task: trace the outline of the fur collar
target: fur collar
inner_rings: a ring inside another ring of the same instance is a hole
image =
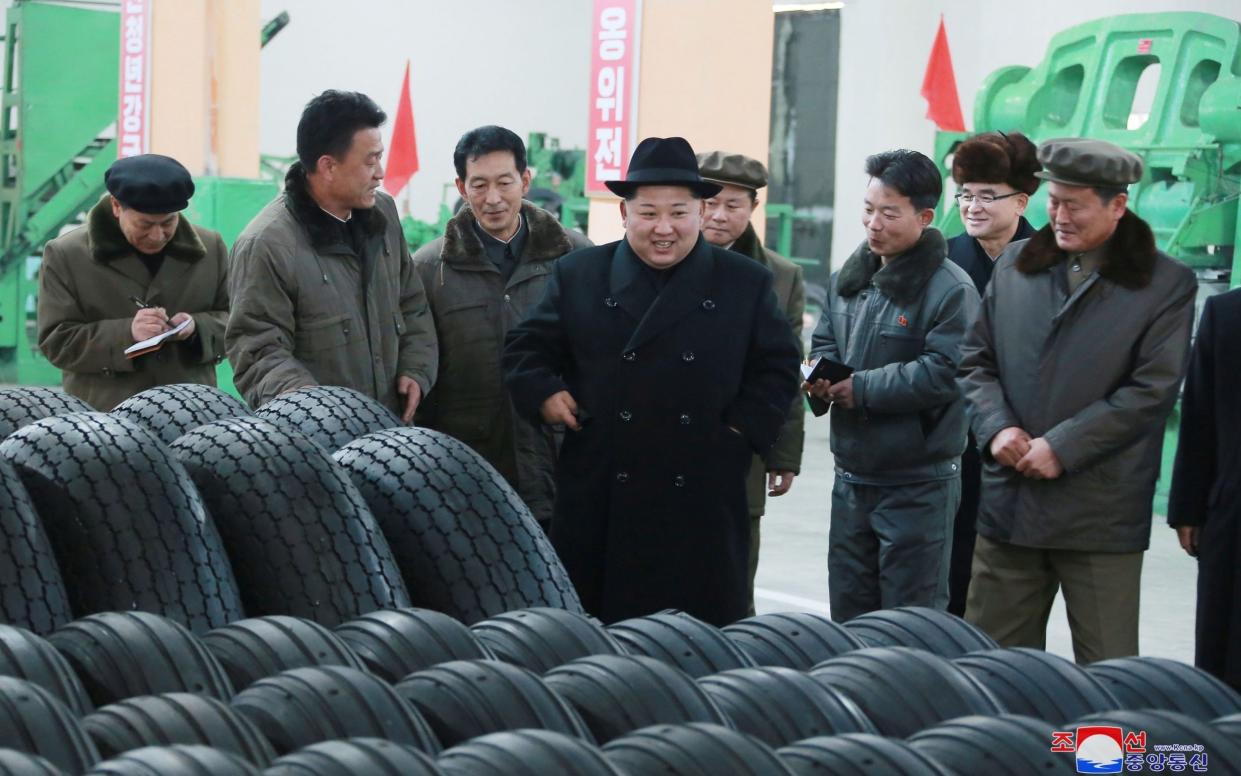
[[[1126,211],[1106,245],[1099,271],[1100,276],[1128,289],[1143,288],[1151,283],[1157,259],[1157,250],[1153,233],[1148,224],[1130,211]],[[1049,225],[1037,231],[1023,247],[1016,261],[1016,268],[1024,274],[1033,274],[1047,270],[1066,260],[1068,254],[1057,246],[1052,229]]]
[[[321,209],[310,193],[306,175],[300,162],[294,162],[288,170],[285,179],[285,197],[286,207],[298,222],[305,228],[313,246],[317,249],[339,244],[339,233],[335,219]],[[387,227],[387,219],[377,206],[370,208],[353,210],[353,218],[358,219],[365,233],[371,237],[383,233]]]
[[[941,232],[928,226],[914,247],[883,267],[880,257],[872,253],[865,242],[847,259],[838,276],[837,293],[846,298],[854,296],[872,283],[886,296],[900,304],[907,304],[915,300],[930,279],[946,259],[946,242]]]
[[[88,236],[93,256],[96,260],[105,262],[128,255],[135,254],[136,250],[128,241],[121,230],[118,219],[113,215],[110,197],[106,195],[91,209],[87,220]],[[187,261],[195,261],[206,255],[206,249],[191,223],[182,215],[172,238],[164,250],[164,256]]]
[[[522,201],[521,211],[526,220],[527,230],[524,247],[520,259],[521,263],[553,260],[573,250],[573,245],[561,224],[548,212],[527,201]],[[450,264],[478,263],[486,260],[486,253],[481,239],[475,229],[476,218],[467,202],[447,223],[440,258]]]
[[[768,262],[762,245],[752,224],[748,223],[746,228],[729,249],[752,258],[765,266]]]

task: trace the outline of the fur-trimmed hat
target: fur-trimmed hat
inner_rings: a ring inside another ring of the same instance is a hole
[[[1035,174],[1043,169],[1038,159],[1036,146],[1022,133],[987,132],[973,137],[965,141],[955,149],[952,168],[952,178],[959,185],[966,183],[1005,183],[1018,191],[1031,195],[1037,190],[1040,182]]]

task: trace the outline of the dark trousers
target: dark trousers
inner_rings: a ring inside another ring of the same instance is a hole
[[[960,617],[964,616],[970,580],[976,534],[975,529],[981,489],[981,458],[974,435],[970,432],[967,446],[961,460],[961,500],[953,525],[951,558],[949,569],[949,600],[947,611]]]
[[[833,487],[828,550],[829,595],[832,619],[841,623],[872,610],[905,606],[921,606],[945,609],[948,599],[948,567],[951,544],[951,526],[961,498],[961,479],[884,486],[853,484],[838,476]]]

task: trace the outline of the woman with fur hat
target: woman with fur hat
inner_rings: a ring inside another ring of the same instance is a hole
[[[987,132],[970,138],[957,147],[953,157],[952,176],[958,188],[955,196],[966,232],[947,241],[948,257],[970,275],[981,297],[991,276],[995,260],[1009,243],[1031,237],[1036,232],[1023,215],[1040,181],[1034,174],[1041,170],[1035,145],[1022,133]],[[979,500],[981,463],[976,441],[971,433],[962,461],[962,498],[954,524],[953,546],[949,572],[949,613],[964,616],[975,537],[975,523]]]

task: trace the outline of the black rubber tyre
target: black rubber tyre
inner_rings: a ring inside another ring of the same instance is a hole
[[[1231,738],[1235,742],[1241,746],[1241,714],[1233,714],[1213,720],[1211,724]]]
[[[633,774],[667,773],[682,776],[750,776],[754,774],[792,774],[773,749],[757,739],[721,726],[704,723],[690,723],[677,725],[659,725],[640,729],[610,742],[603,747],[604,756],[622,772]]]
[[[1069,775],[1076,772],[1075,759],[1062,753],[1051,752],[1049,744],[1051,728],[1047,722],[1030,717],[1006,714],[996,717],[967,716],[941,723],[913,735],[907,741],[912,747],[956,773],[1001,773],[1011,776]]]
[[[738,645],[727,637],[720,629],[686,614],[657,614],[618,622],[608,627],[608,632],[631,654],[652,657],[674,666],[695,678],[738,668],[754,667],[755,663]]]
[[[159,386],[139,393],[122,402],[112,410],[111,414],[125,418],[145,427],[168,445],[195,428],[217,420],[251,415],[249,409],[239,400],[212,386],[186,383]]]
[[[843,626],[824,616],[811,613],[769,613],[742,620],[723,628],[723,633],[749,655],[758,666],[776,666],[806,670],[828,659],[866,646],[859,638]]]
[[[11,749],[0,749],[0,776],[63,776],[63,772],[45,758]]]
[[[428,609],[407,608],[373,612],[338,626],[336,632],[376,675],[393,684],[410,674],[444,662],[456,660],[490,659],[494,656],[465,625],[445,614]]]
[[[58,389],[43,387],[24,387],[22,388],[0,388],[0,441],[26,425],[48,417],[72,413],[92,412],[93,408],[81,400]]]
[[[201,640],[224,667],[237,691],[244,689],[258,680],[295,668],[328,665],[340,665],[364,671],[368,670],[359,656],[335,633],[312,621],[291,617],[275,615],[238,621],[205,634]]]
[[[42,757],[69,774],[80,774],[100,759],[96,748],[76,717],[68,707],[51,693],[34,683],[11,677],[0,677],[0,747],[11,749]]]
[[[50,542],[28,494],[17,473],[7,461],[0,459],[0,559],[0,620],[29,630],[37,634],[45,634],[72,620],[68,595]]]
[[[518,730],[494,733],[476,738],[442,753],[436,762],[446,776],[599,776],[625,776],[610,763],[598,748],[577,738],[547,730]]]
[[[601,744],[635,730],[652,725],[706,722],[732,727],[732,723],[706,692],[681,670],[653,658],[633,655],[599,655],[579,659],[549,671],[544,678],[547,684],[574,707],[588,727],[595,740]]]
[[[355,390],[338,386],[315,386],[298,389],[279,396],[265,404],[254,413],[258,416],[290,430],[298,432],[312,439],[330,453],[369,433],[402,426],[400,419],[383,405]]]
[[[583,614],[566,610],[543,607],[535,607],[504,613],[475,624],[471,630],[484,645],[500,660],[541,673],[581,657],[604,654],[626,654],[625,649],[602,625]]]
[[[874,611],[855,617],[844,626],[870,647],[903,646],[922,649],[950,659],[975,651],[999,649],[998,643],[982,630],[960,618],[947,612],[925,607],[904,607],[893,609]]]
[[[353,739],[326,741],[306,747],[278,759],[264,771],[264,776],[441,776],[442,772],[431,757],[413,747],[376,738],[354,738]]]
[[[251,615],[283,614],[306,618],[331,627],[366,612],[409,605],[409,597],[388,543],[362,497],[347,475],[321,447],[300,433],[287,431],[265,420],[253,417],[218,420],[194,429],[177,440],[170,448],[191,476],[216,523],[239,582],[245,608]]]
[[[1026,648],[1013,648],[975,652],[952,661],[990,690],[1008,713],[1036,718],[1056,726],[1090,713],[1118,709],[1121,705],[1095,676],[1068,660],[1041,650]]]
[[[251,764],[231,753],[204,746],[192,745],[174,745],[165,747],[148,747],[127,752],[119,756],[100,763],[87,772],[85,776],[260,776],[260,772]]]
[[[39,685],[66,704],[76,717],[91,713],[93,706],[80,680],[64,657],[45,639],[23,629],[7,625],[0,625],[0,675],[24,679]]]
[[[442,745],[447,748],[488,733],[519,729],[545,729],[572,735],[593,743],[593,739],[577,712],[532,671],[495,660],[474,660],[449,662],[412,674],[394,686],[398,694],[417,708],[428,722]]]
[[[1241,712],[1241,695],[1215,676],[1185,663],[1165,658],[1136,656],[1102,661],[1087,666],[1086,671],[1101,682],[1117,700],[1122,709],[1159,709],[1179,712],[1203,721],[1208,722],[1222,716]]]
[[[50,539],[75,613],[81,615],[104,611],[136,609],[163,614],[201,633],[242,616],[240,597],[227,554],[189,475],[151,432],[127,420],[100,413],[80,413],[44,419],[27,426],[0,443],[0,456],[12,463],[30,495]]]
[[[347,469],[375,515],[398,560],[415,604],[444,612],[468,624],[514,609],[541,605],[581,612],[579,599],[558,556],[526,506],[500,475],[469,447],[447,435],[421,428],[400,428],[376,432],[343,447],[333,457]]]
[[[699,684],[740,731],[753,736],[776,748],[804,739],[842,733],[879,733],[874,725],[848,696],[817,681],[804,672],[782,667],[763,667],[731,670],[699,679]]]
[[[188,745],[203,745],[230,752],[260,768],[266,767],[275,756],[275,752],[262,734],[251,722],[225,703],[214,698],[188,693],[169,693],[131,698],[102,708],[83,719],[82,724],[95,743],[102,757],[110,758],[132,750],[151,746]]]
[[[790,770],[798,776],[905,776],[960,776],[901,740],[868,734],[844,734],[809,739],[778,749],[777,754]]]
[[[1003,713],[1003,708],[991,693],[968,674],[948,660],[927,652],[904,647],[874,647],[855,651],[826,661],[813,669],[811,674],[815,679],[843,692],[856,702],[883,735],[902,738],[948,719],[975,714],[992,715]]]
[[[1132,710],[1128,709],[1089,715],[1074,721],[1064,729],[1069,730],[1080,726],[1103,725],[1120,726],[1125,734],[1134,731],[1146,731],[1146,751],[1151,753],[1153,745],[1201,745],[1206,758],[1202,763],[1212,776],[1223,774],[1234,776],[1241,774],[1241,744],[1210,723],[1179,712],[1154,709]],[[1194,770],[1191,764],[1183,773],[1203,772]],[[1194,752],[1185,752],[1187,762],[1193,756]],[[1171,769],[1165,769],[1162,773],[1169,773]]]
[[[94,703],[100,707],[137,696],[179,692],[195,693],[227,701],[233,694],[233,688],[224,669],[202,642],[181,625],[167,618],[145,612],[108,612],[88,616],[67,625],[50,635],[48,640],[68,661],[78,675]]]
[[[438,754],[440,745],[428,723],[414,707],[399,696],[391,686],[369,673],[340,666],[297,668],[256,682],[233,699],[233,706],[255,723],[281,756],[320,741],[357,737],[381,738],[413,746],[428,754]]]

